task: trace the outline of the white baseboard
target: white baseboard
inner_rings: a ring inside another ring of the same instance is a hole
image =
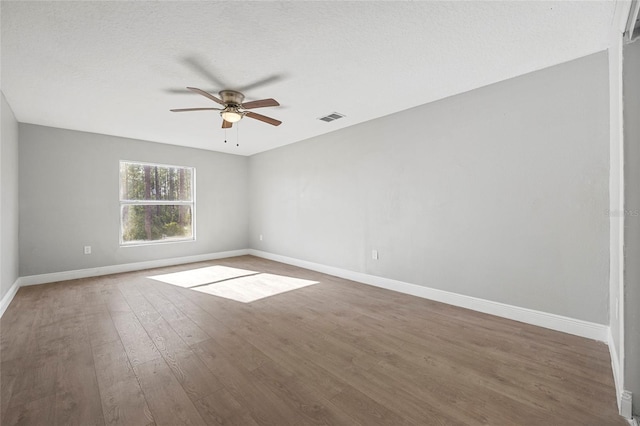
[[[249,254],[255,256],[280,262],[375,286],[453,305],[526,323],[604,342],[608,341],[609,330],[608,326],[554,314],[534,310],[450,292],[357,272],[270,253],[258,250],[250,249]]]
[[[0,319],[4,313],[13,299],[18,290],[21,285],[21,280],[19,277],[13,284],[10,288],[8,292],[4,295],[0,301]]]
[[[20,278],[20,286],[35,285],[54,282],[112,274],[183,264],[239,256],[248,254],[250,250],[244,249],[231,251],[221,252],[175,258],[164,259],[99,267],[37,275],[25,276]]]
[[[620,398],[619,409],[619,414],[623,417],[627,419],[631,422],[633,419],[633,397],[631,392],[623,390],[622,394]]]
[[[238,250],[175,258],[125,264],[21,277],[1,300],[0,313],[4,312],[20,286],[34,285],[67,280],[183,264],[244,255],[248,254],[312,270],[371,285],[453,305],[567,333],[609,343],[609,327],[599,324],[478,298],[362,273],[320,264],[252,249]]]
[[[619,359],[616,347],[614,343],[613,336],[609,328],[607,342],[609,349],[610,355],[615,388],[616,394],[616,399],[619,412],[620,412],[622,392],[623,394],[622,380]]]

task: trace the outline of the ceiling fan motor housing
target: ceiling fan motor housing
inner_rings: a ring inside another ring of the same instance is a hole
[[[219,92],[220,99],[226,104],[232,104],[229,106],[234,106],[239,107],[242,103],[244,99],[244,95],[238,91],[230,90],[223,90]]]

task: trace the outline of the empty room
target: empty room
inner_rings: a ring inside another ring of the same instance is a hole
[[[0,425],[275,425],[551,425],[638,425],[640,398],[640,7],[639,1],[75,1],[1,1],[0,270]]]

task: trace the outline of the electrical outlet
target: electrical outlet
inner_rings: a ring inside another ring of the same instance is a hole
[[[91,254],[91,246],[84,246],[84,254],[87,255]]]
[[[372,250],[372,259],[376,260],[380,259],[379,258],[378,250],[374,250],[376,249]]]

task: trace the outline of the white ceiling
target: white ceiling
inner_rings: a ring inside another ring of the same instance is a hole
[[[616,2],[610,1],[346,2],[54,2],[2,1],[2,62],[1,87],[19,122],[24,122],[247,155],[282,146],[606,49]],[[283,105],[255,111],[284,121],[278,128],[246,117],[225,137],[217,111],[170,113],[170,108],[217,107],[212,101],[183,89],[190,85],[215,93],[224,88],[242,88],[248,100],[273,97]],[[329,124],[316,119],[336,110],[347,117]]]

